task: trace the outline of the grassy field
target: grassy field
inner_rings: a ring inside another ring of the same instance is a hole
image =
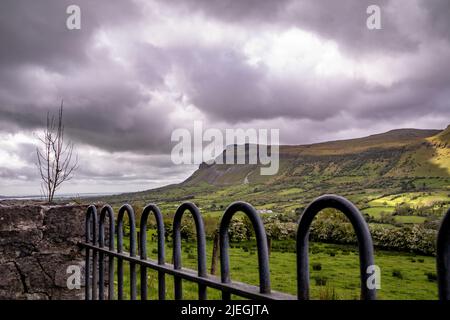
[[[411,192],[391,195],[383,197],[378,198],[369,202],[370,206],[381,208],[379,207],[393,208],[397,205],[405,204],[406,203],[412,206],[429,206],[441,201],[450,201],[450,192],[438,191],[430,192]]]
[[[362,212],[369,214],[372,217],[376,218],[380,218],[382,214],[390,214],[394,211],[395,207],[385,206],[374,206],[364,209]]]
[[[312,299],[340,299],[351,300],[359,298],[359,265],[357,252],[355,247],[320,243],[311,243],[310,250],[310,290]],[[381,268],[381,288],[378,292],[378,299],[437,299],[437,285],[435,279],[435,261],[434,257],[416,255],[407,253],[376,250],[375,255],[375,263]],[[296,295],[296,254],[289,249],[273,250],[270,257],[271,285],[274,290]],[[254,285],[258,285],[257,256],[254,242],[231,244],[230,252],[231,279]],[[195,243],[182,242],[182,259],[184,267],[196,269],[197,265]],[[157,299],[157,276],[156,272],[148,270],[148,277],[149,299]],[[197,285],[183,281],[183,288],[184,299],[197,299]],[[167,298],[173,300],[173,281],[171,276],[166,276]],[[148,241],[148,254],[150,259],[156,259],[156,243]],[[210,267],[212,252],[212,242],[207,242],[207,253],[208,271]],[[220,292],[208,288],[208,299],[220,299]],[[167,262],[171,261],[172,248],[167,245],[166,250]],[[285,249],[294,246],[293,241],[278,244]],[[129,288],[129,279],[125,278],[125,289]],[[220,274],[219,263],[216,274]],[[138,289],[140,284],[138,276]]]
[[[404,225],[422,224],[430,220],[440,219],[450,200],[448,186],[450,180],[439,178],[423,178],[406,182],[417,186],[415,191],[402,191],[399,187],[405,179],[392,179],[396,183],[391,187],[383,189],[358,186],[360,179],[340,178],[339,182],[345,184],[345,194],[326,183],[316,190],[294,186],[287,188],[285,184],[277,185],[241,185],[221,186],[201,185],[163,191],[158,201],[151,201],[144,196],[140,201],[132,200],[136,213],[142,212],[142,208],[147,202],[157,202],[165,218],[171,220],[176,209],[182,201],[193,201],[200,209],[205,221],[215,226],[230,202],[238,200],[248,201],[258,209],[271,209],[275,215],[298,214],[315,196],[331,189],[332,193],[339,193],[350,199],[364,213],[375,219],[368,223],[385,228],[398,228]],[[381,268],[381,288],[378,293],[378,299],[437,299],[437,291],[435,258],[431,256],[423,256],[405,252],[376,250],[375,255],[376,264]],[[310,250],[310,276],[311,298],[316,299],[359,299],[359,280],[358,257],[354,247],[334,244],[312,243]],[[293,250],[294,240],[285,240],[286,244],[280,246],[291,249],[272,250],[270,262],[272,289],[296,295],[296,256]],[[244,243],[235,243],[230,250],[231,270],[232,279],[256,285],[258,280],[256,251],[253,244]],[[194,243],[183,243],[183,265],[196,270],[196,248]],[[185,299],[197,299],[197,285],[185,282],[183,291]],[[156,299],[156,272],[148,271],[150,299]],[[394,214],[398,207],[406,204],[410,206],[416,211],[408,215]],[[173,299],[173,278],[167,275],[167,299]],[[436,209],[432,214],[416,215],[417,210],[423,206]],[[155,243],[148,241],[148,256],[156,258]],[[220,292],[208,288],[208,299],[220,299]],[[210,269],[212,244],[207,242],[208,269]],[[171,262],[172,248],[166,247],[167,262]],[[191,195],[189,199],[181,199],[186,194]],[[426,190],[422,191],[416,190],[425,186]],[[115,204],[116,211],[120,205]],[[277,247],[276,240],[272,244]]]
[[[282,148],[279,174],[270,177],[259,175],[259,167],[250,165],[234,166],[221,165],[203,166],[183,183],[152,190],[99,199],[99,202],[109,202],[116,211],[123,203],[132,203],[138,217],[147,203],[156,203],[162,211],[166,223],[171,224],[176,208],[185,201],[193,202],[200,210],[205,222],[205,228],[210,239],[226,207],[234,201],[246,201],[259,210],[272,210],[260,215],[264,218],[272,216],[280,222],[295,223],[308,204],[317,197],[324,194],[337,194],[347,198],[361,210],[369,226],[382,229],[384,235],[401,234],[399,240],[407,239],[408,230],[420,230],[420,236],[435,234],[443,215],[450,206],[449,128],[441,133],[405,130],[390,132],[365,138],[303,146],[287,146]],[[381,285],[378,295],[380,299],[436,299],[435,262],[431,248],[435,242],[431,237],[412,237],[421,239],[420,246],[393,246],[397,241],[388,237],[380,237],[385,240],[381,247],[399,251],[376,250],[375,259],[382,272]],[[313,299],[357,299],[359,295],[358,257],[353,247],[331,244],[315,243],[310,247],[311,293]],[[295,252],[291,249],[272,250],[270,263],[273,290],[296,294]],[[257,285],[256,251],[244,242],[230,249],[232,279]],[[183,250],[183,262],[186,267],[196,268],[196,256],[194,244],[185,242]],[[185,284],[185,298],[196,298],[196,285]],[[324,226],[335,228],[346,221],[332,218]],[[167,298],[173,297],[173,284],[167,276]],[[155,286],[155,273],[149,273],[150,286]],[[149,243],[149,254],[155,258],[154,243]],[[208,264],[211,262],[211,242],[207,246]],[[324,241],[344,243],[338,236]],[[276,239],[289,242],[283,247],[292,248],[294,240]],[[430,256],[420,256],[405,251],[425,252]],[[219,293],[211,290],[209,298],[219,298]],[[171,249],[167,247],[167,256],[171,258]],[[151,287],[151,293],[156,294],[156,287]],[[279,247],[274,239],[273,245]]]

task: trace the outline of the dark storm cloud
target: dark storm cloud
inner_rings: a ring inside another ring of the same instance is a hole
[[[448,41],[442,53],[433,55],[432,41],[447,41],[450,28],[449,2],[440,0],[426,1],[336,1],[290,0],[276,1],[188,0],[177,2],[183,13],[197,11],[209,18],[260,32],[266,28],[280,30],[296,27],[337,43],[340,49],[356,63],[364,62],[369,65],[381,58],[394,57],[399,61],[414,54],[420,56],[408,65],[404,65],[402,70],[395,70],[401,76],[391,84],[372,84],[361,78],[347,78],[342,76],[319,78],[312,73],[302,78],[293,79],[288,75],[283,79],[273,77],[264,62],[256,67],[249,65],[239,48],[226,42],[216,46],[197,46],[177,48],[175,55],[176,64],[181,66],[189,84],[185,90],[193,103],[213,120],[223,120],[233,123],[255,119],[272,119],[278,117],[308,119],[318,121],[337,116],[343,112],[351,113],[356,118],[374,118],[385,120],[408,117],[412,118],[431,114],[448,118],[449,74],[438,59],[445,65],[450,59]],[[366,7],[371,4],[378,4],[382,10],[382,30],[371,31],[366,28]],[[407,77],[401,77],[402,73],[408,73]]]
[[[158,87],[163,81],[163,76],[169,64],[164,61],[164,54],[150,44],[129,42],[128,46],[133,50],[132,68],[128,69],[115,62],[113,55],[109,50],[96,48],[95,32],[116,28],[141,18],[142,13],[139,7],[132,1],[90,1],[84,0],[75,2],[82,8],[82,29],[77,31],[68,31],[65,25],[67,17],[66,9],[73,1],[8,1],[0,3],[0,131],[13,132],[23,129],[30,130],[38,129],[44,124],[47,111],[55,111],[63,98],[65,102],[65,114],[67,131],[73,140],[98,146],[110,150],[138,150],[145,153],[167,152],[169,148],[166,138],[170,131],[163,119],[166,116],[164,106],[152,101],[151,97],[142,91],[142,85]]]
[[[357,81],[340,78],[333,78],[323,81],[320,86],[326,85],[328,89],[319,94],[315,94],[322,89],[315,81],[309,81],[304,77],[300,80],[287,77],[283,80],[273,78],[266,66],[254,67],[248,64],[245,57],[240,53],[224,46],[219,47],[199,48],[184,48],[173,55],[180,65],[184,65],[183,71],[189,82],[187,92],[196,106],[215,120],[225,120],[231,122],[243,122],[254,119],[270,119],[278,117],[286,117],[305,118],[319,120],[333,116],[336,112],[336,101],[340,101],[341,107],[348,105],[355,89],[364,84]]]
[[[108,160],[108,166],[99,167],[91,162],[82,161],[77,172],[77,177],[87,179],[93,179],[118,180],[129,181],[138,179],[141,180],[151,180],[162,179],[172,176],[177,176],[186,174],[186,167],[181,166],[175,167],[171,164],[170,158],[166,156],[156,156],[140,157],[121,155],[121,156],[109,158],[110,159],[98,158],[99,162]]]
[[[8,185],[14,186],[19,194],[29,187],[28,179],[38,181],[33,143],[27,142],[33,134],[44,126],[47,111],[55,111],[64,98],[66,132],[79,151],[80,165],[75,184],[84,189],[97,181],[113,190],[130,191],[179,181],[187,177],[196,167],[173,166],[169,158],[171,131],[177,127],[192,128],[192,119],[201,118],[207,127],[223,129],[236,127],[279,128],[282,141],[294,144],[360,136],[404,126],[444,128],[450,116],[450,75],[448,68],[450,57],[450,2],[446,0],[321,0],[179,0],[175,1],[67,0],[0,0],[0,193],[10,192]],[[382,30],[369,31],[366,27],[366,7],[371,4],[380,5],[382,12]],[[82,17],[81,31],[66,30],[66,7],[71,4],[80,5]]]
[[[21,180],[25,182],[38,178],[38,176],[36,168],[29,166],[31,167],[20,168],[20,170],[3,167],[0,166],[0,178],[3,179],[14,179]]]
[[[427,29],[428,34],[443,38],[450,42],[450,1],[446,0],[433,0],[432,2],[428,0],[421,0],[421,4],[425,11],[427,15],[427,19],[429,22]]]
[[[55,114],[60,102],[56,99],[64,98],[65,110],[64,114],[66,130],[74,140],[98,146],[112,151],[129,150],[140,150],[147,153],[150,148],[154,152],[166,152],[168,148],[167,143],[162,143],[161,139],[169,134],[169,129],[164,121],[160,121],[166,116],[164,106],[152,101],[151,97],[142,93],[137,83],[124,79],[120,81],[120,74],[115,74],[111,69],[108,74],[111,78],[103,78],[97,73],[93,73],[92,77],[98,76],[99,82],[86,82],[82,79],[78,82],[59,83],[56,92],[50,94],[51,98],[40,101],[34,101],[33,93],[39,88],[39,83],[29,96],[25,93],[21,95],[23,87],[19,86],[13,90],[9,90],[8,95],[17,95],[13,100],[0,98],[0,118],[1,130],[17,131],[21,128],[36,130],[44,125],[47,110]],[[44,95],[47,86],[43,86],[42,90]]]
[[[399,28],[396,22],[403,13],[402,11],[391,11],[389,5],[396,2],[392,0],[342,0],[338,1],[332,0],[269,0],[265,1],[253,0],[183,0],[178,2],[186,11],[195,10],[204,14],[224,21],[228,23],[243,24],[252,29],[258,25],[282,28],[297,27],[303,30],[312,32],[318,35],[338,42],[340,46],[346,49],[348,54],[352,54],[356,52],[397,51],[412,50],[416,48],[417,42]],[[367,7],[373,4],[380,6],[382,11],[382,30],[372,32],[366,28],[366,22],[368,15],[366,11]],[[409,6],[406,0],[403,6]]]
[[[145,154],[169,153],[171,147],[170,132],[178,123],[171,123],[170,116],[179,97],[184,97],[205,115],[206,121],[232,124],[254,120],[292,119],[321,121],[347,113],[357,118],[374,118],[388,121],[397,117],[418,117],[428,113],[448,117],[449,76],[436,60],[437,55],[446,61],[450,58],[444,47],[442,55],[425,54],[394,72],[408,74],[391,84],[369,84],[365,79],[335,75],[319,77],[309,70],[274,76],[270,67],[263,61],[257,65],[250,65],[239,41],[234,43],[228,39],[214,44],[201,42],[195,33],[177,43],[155,44],[134,35],[154,24],[165,23],[163,17],[144,15],[145,1],[76,1],[82,9],[82,30],[71,32],[65,28],[66,8],[72,1],[19,1],[7,0],[0,3],[0,131],[9,132],[38,129],[44,125],[46,110],[55,110],[62,98],[65,102],[66,131],[74,141],[110,151],[130,151]],[[164,14],[171,16],[174,24],[200,12],[205,20],[220,22],[219,28],[226,30],[230,25],[255,36],[268,30],[276,34],[292,28],[308,32],[321,41],[333,40],[345,57],[349,56],[355,63],[364,62],[370,65],[372,61],[392,56],[401,61],[405,57],[424,49],[421,44],[432,39],[448,39],[448,0],[419,1],[417,9],[414,1],[369,1],[347,0],[340,1],[248,0],[187,0],[172,2],[155,2],[153,6],[165,8]],[[369,4],[379,4],[382,9],[383,30],[369,31],[366,27],[366,9]],[[104,30],[119,49],[99,45],[99,36]],[[168,80],[170,76],[183,78],[185,85],[173,92]],[[116,49],[125,51],[125,61],[118,60]],[[173,31],[158,36],[164,39],[176,38]]]
[[[132,19],[137,19],[140,15],[140,11],[133,1],[105,0],[94,1],[84,0],[73,1],[69,0],[41,0],[37,1],[23,0],[2,0],[0,6],[0,38],[2,42],[0,49],[0,62],[2,66],[6,65],[11,66],[22,64],[42,65],[50,69],[65,69],[71,66],[75,66],[87,59],[86,44],[98,28],[123,22]],[[82,19],[83,23],[82,30],[78,32],[69,32],[66,28],[66,8],[73,3],[87,10],[82,10]]]
[[[241,53],[223,46],[221,47],[195,48],[184,48],[173,55],[177,63],[184,66],[183,72],[190,84],[185,89],[192,102],[213,120],[224,120],[230,123],[245,123],[253,119],[295,118],[319,121],[338,116],[343,112],[351,113],[355,118],[371,118],[382,120],[419,117],[433,113],[444,118],[450,117],[449,94],[450,72],[440,64],[432,54],[426,54],[422,61],[415,61],[413,66],[407,66],[410,76],[388,85],[367,83],[365,79],[357,79],[340,76],[331,76],[321,79],[315,79],[314,75],[307,75],[292,79],[287,75],[285,79],[274,78],[264,65],[256,67],[248,65]],[[450,49],[439,57],[444,61],[450,61]]]
[[[405,83],[401,83],[395,86],[387,92],[383,94],[366,94],[358,93],[358,95],[353,103],[352,114],[358,119],[369,119],[385,121],[387,119],[394,121],[400,119],[414,118],[419,119],[428,115],[434,115],[448,122],[450,115],[450,107],[449,103],[450,91],[445,89],[441,83],[439,87],[428,86],[433,82],[419,81]],[[363,102],[366,108],[361,108],[358,104]],[[446,81],[450,82],[450,78]]]

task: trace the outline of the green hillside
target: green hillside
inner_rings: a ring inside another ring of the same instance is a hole
[[[428,192],[438,196],[441,202],[447,201],[450,193],[450,157],[449,138],[450,127],[442,131],[435,130],[401,129],[357,139],[335,141],[306,145],[288,145],[280,146],[280,167],[277,175],[269,176],[260,176],[260,166],[247,164],[237,165],[209,164],[203,163],[187,180],[182,183],[137,193],[125,194],[108,199],[114,202],[121,203],[128,201],[136,203],[156,202],[172,211],[174,207],[182,201],[191,200],[217,214],[231,202],[237,200],[247,201],[258,207],[271,208],[278,213],[290,213],[303,206],[315,197],[325,193],[336,193],[348,197],[363,209],[370,208],[375,211],[391,212],[393,205],[386,206],[385,210],[381,210],[379,204],[372,208],[370,200],[386,196],[411,192],[415,193]]]
[[[436,276],[434,259],[437,229],[444,213],[450,206],[450,127],[442,131],[406,129],[396,130],[363,138],[297,146],[280,146],[280,170],[275,176],[261,176],[259,165],[224,165],[203,163],[187,180],[182,183],[137,193],[124,194],[98,200],[110,202],[116,211],[125,202],[132,203],[138,216],[145,205],[151,202],[157,204],[163,213],[165,226],[170,230],[176,208],[184,201],[194,202],[199,208],[203,216],[207,238],[208,266],[211,261],[212,240],[224,210],[231,202],[240,200],[250,202],[260,213],[271,241],[271,274],[281,292],[295,293],[295,235],[298,218],[308,203],[318,196],[327,193],[339,194],[351,200],[363,213],[371,231],[375,247],[375,261],[382,269],[382,288],[377,295],[382,299],[436,299]],[[310,235],[312,245],[310,249],[311,263],[317,266],[312,271],[312,298],[317,299],[353,299],[358,296],[356,237],[346,218],[332,210],[324,210],[313,222]],[[240,220],[239,229],[230,232],[233,242],[231,246],[233,279],[255,284],[257,278],[253,232],[240,214],[233,221]],[[187,266],[195,269],[196,263],[194,222],[188,214],[183,218],[184,260]],[[187,287],[187,296],[196,297],[196,287]],[[149,249],[156,246],[155,240],[148,240]],[[236,240],[233,234],[237,234],[240,240]]]
[[[204,164],[183,184],[194,185],[204,182],[215,185],[233,185],[245,183],[275,183],[280,180],[293,180],[301,181],[307,177],[316,177],[320,179],[336,177],[364,177],[364,179],[377,179],[385,177],[449,177],[449,166],[447,162],[448,145],[444,142],[449,136],[447,127],[446,131],[407,129],[393,130],[382,134],[378,134],[363,138],[328,142],[308,145],[292,146],[280,146],[280,168],[278,174],[274,176],[261,176],[259,165],[234,165]]]

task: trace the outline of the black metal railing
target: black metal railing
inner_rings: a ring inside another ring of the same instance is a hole
[[[97,210],[95,206],[89,206],[86,216],[86,231],[85,242],[81,244],[86,249],[85,276],[85,296],[87,300],[106,299],[114,300],[114,259],[117,259],[117,274],[118,300],[124,299],[123,266],[125,260],[129,265],[130,297],[133,301],[137,298],[136,265],[140,265],[140,299],[147,300],[147,269],[158,271],[158,298],[163,301],[166,297],[166,275],[174,277],[174,298],[180,301],[183,297],[182,280],[198,283],[198,298],[202,300],[207,299],[207,287],[222,291],[222,299],[229,300],[232,294],[240,297],[252,299],[269,299],[276,300],[309,299],[309,279],[308,240],[310,226],[315,216],[323,209],[334,208],[344,213],[351,223],[355,231],[358,243],[360,260],[361,299],[370,300],[376,299],[376,287],[368,285],[369,276],[373,276],[374,259],[372,238],[368,226],[359,210],[347,199],[334,195],[324,195],[314,200],[304,211],[299,221],[297,233],[297,296],[287,294],[271,290],[267,236],[260,216],[250,204],[243,202],[234,202],[225,211],[219,225],[219,239],[221,270],[221,278],[207,274],[206,261],[206,238],[203,220],[199,210],[193,203],[183,203],[176,211],[173,222],[173,265],[165,262],[165,231],[163,217],[158,207],[154,204],[150,204],[145,207],[140,219],[139,252],[136,251],[137,238],[135,216],[133,209],[130,205],[123,205],[119,210],[117,225],[117,249],[114,248],[116,235],[113,209],[108,204],[101,209],[99,222],[97,218]],[[238,212],[243,212],[250,220],[255,232],[258,258],[259,286],[231,281],[229,265],[229,238],[228,231],[232,217]],[[440,299],[450,299],[450,209],[444,218],[439,231],[437,243],[437,266],[439,295]],[[192,216],[195,223],[197,242],[197,271],[182,267],[181,250],[181,222],[183,215],[188,211]],[[158,261],[147,259],[147,221],[150,214],[155,215],[158,240]],[[124,217],[127,213],[130,234],[129,252],[123,251]],[[108,295],[105,296],[105,258],[108,258]],[[108,247],[105,247],[105,221],[108,217]]]

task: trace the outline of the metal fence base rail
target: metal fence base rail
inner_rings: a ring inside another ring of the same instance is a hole
[[[85,300],[108,299],[112,301],[115,297],[114,286],[115,272],[113,260],[117,260],[117,299],[124,300],[124,275],[123,266],[125,262],[129,265],[130,293],[130,300],[137,300],[137,281],[136,266],[139,265],[140,279],[140,300],[147,300],[147,269],[158,271],[158,297],[161,301],[166,298],[166,275],[174,277],[174,298],[179,301],[183,298],[182,279],[198,284],[198,298],[202,300],[207,299],[207,288],[217,289],[222,292],[222,299],[229,300],[232,295],[250,299],[280,300],[309,299],[309,277],[308,240],[310,226],[315,216],[323,209],[333,208],[342,212],[350,221],[355,231],[358,243],[360,262],[361,299],[370,300],[376,299],[376,289],[368,285],[369,275],[368,271],[375,265],[372,239],[368,226],[359,210],[347,199],[334,195],[324,195],[311,202],[300,217],[297,233],[297,296],[271,291],[267,236],[260,216],[250,204],[241,201],[232,203],[225,211],[219,225],[219,242],[221,269],[221,278],[207,274],[206,261],[206,238],[203,221],[200,211],[193,203],[185,202],[176,211],[173,223],[173,265],[165,262],[165,232],[162,214],[156,204],[150,204],[145,207],[141,216],[139,236],[136,231],[135,213],[130,205],[126,204],[119,209],[116,229],[113,209],[107,204],[100,210],[100,219],[97,219],[97,208],[92,205],[87,209],[85,242],[80,244],[86,249],[85,276]],[[239,282],[231,281],[230,277],[228,248],[229,244],[228,229],[232,218],[236,212],[242,212],[249,218],[255,231],[258,259],[259,287]],[[450,209],[443,220],[439,231],[437,243],[437,263],[439,298],[450,300]],[[197,241],[197,271],[182,267],[181,250],[181,220],[186,211],[192,215],[195,223]],[[150,214],[155,217],[158,237],[158,261],[147,259],[147,221]],[[130,233],[129,252],[123,252],[124,215],[127,214]],[[105,295],[105,266],[108,259],[108,296]],[[105,246],[105,221],[108,217],[108,247]],[[114,248],[117,234],[117,249]],[[139,242],[139,253],[135,248]]]

